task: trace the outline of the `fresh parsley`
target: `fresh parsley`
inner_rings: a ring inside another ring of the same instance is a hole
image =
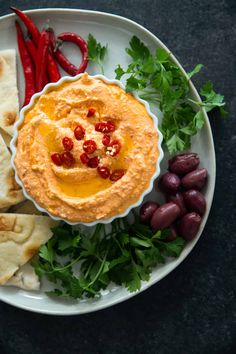
[[[112,282],[119,285],[124,285],[131,293],[141,288],[141,281],[148,281],[152,270],[158,263],[164,263],[167,257],[178,257],[183,249],[185,242],[182,237],[170,242],[164,242],[169,233],[168,230],[160,231],[153,233],[147,225],[142,224],[137,221],[131,225],[124,220],[115,220],[111,225],[110,231],[106,231],[105,226],[101,224],[97,225],[94,232],[89,235],[64,223],[53,229],[53,237],[44,245],[40,249],[38,259],[33,261],[34,268],[39,277],[46,276],[49,281],[55,284],[55,290],[49,292],[50,295],[77,298],[100,296],[101,290],[106,288]]]
[[[219,107],[222,117],[226,115],[224,97],[214,91],[212,84],[209,80],[201,89],[200,94],[203,99],[201,103],[191,100],[189,80],[201,70],[204,65],[198,64],[186,77],[178,66],[172,61],[170,53],[159,47],[153,55],[146,46],[140,41],[138,37],[133,36],[126,51],[131,58],[131,62],[125,71],[119,64],[115,71],[117,80],[121,78],[125,73],[129,76],[126,82],[126,88],[127,92],[131,92],[136,91],[138,95],[142,98],[158,105],[163,114],[162,122],[160,127],[163,134],[165,144],[171,154],[187,149],[191,148],[191,137],[195,135],[204,125],[204,116],[202,107],[208,112],[214,108]]]
[[[106,46],[102,46],[101,43],[97,42],[97,41],[93,36],[92,34],[89,34],[87,43],[88,47],[88,57],[89,61],[91,61],[95,63],[100,67],[102,74],[104,74],[104,70],[103,63],[105,57],[107,53],[107,44]]]

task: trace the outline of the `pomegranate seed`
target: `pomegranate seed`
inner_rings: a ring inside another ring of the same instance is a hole
[[[65,153],[64,151],[61,155],[61,157],[63,164],[64,164],[68,167],[71,167],[75,162],[74,156],[69,152],[67,150]]]
[[[85,153],[83,153],[80,155],[80,159],[83,164],[88,164],[89,160],[89,158],[87,154]]]
[[[96,123],[95,126],[95,131],[100,132],[105,132],[106,127],[106,123],[104,122],[98,122],[100,123]]]
[[[88,154],[92,154],[97,148],[96,142],[92,140],[86,140],[85,142],[84,140],[83,147],[84,151]]]
[[[62,161],[61,155],[59,153],[55,153],[51,155],[51,159],[54,164],[58,166],[61,166],[63,162]]]
[[[71,138],[65,137],[62,139],[62,143],[63,145],[65,150],[70,151],[73,149],[74,144]]]
[[[124,170],[120,169],[116,170],[114,170],[110,176],[110,180],[112,181],[116,181],[120,179],[124,176],[125,172]]]
[[[95,125],[95,130],[99,132],[106,133],[110,133],[114,131],[115,129],[115,124],[111,121],[107,121],[109,122],[100,122]]]
[[[108,167],[101,166],[100,168],[100,165],[97,169],[97,170],[99,174],[102,178],[107,179],[110,175],[110,171]]]
[[[77,125],[75,129],[74,130],[74,135],[77,140],[81,140],[83,139],[85,135],[85,131],[83,127],[81,125]]]
[[[94,116],[95,112],[96,114],[96,109],[94,108],[89,108],[87,113],[87,117],[91,117]]]
[[[106,126],[107,130],[106,132],[108,133],[116,131],[115,130],[115,126],[114,122],[110,121],[107,122],[107,128]]]
[[[110,136],[108,135],[104,135],[102,139],[102,143],[104,146],[108,146],[110,143]]]
[[[89,166],[87,167],[96,168],[97,168],[99,163],[99,159],[96,155],[96,157],[90,158],[87,165]]]
[[[106,155],[113,157],[117,155],[120,152],[121,148],[121,143],[117,140],[113,140],[109,145],[106,150]]]

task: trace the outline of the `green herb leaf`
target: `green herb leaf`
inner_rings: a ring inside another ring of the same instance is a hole
[[[171,154],[173,154],[177,152],[177,151],[181,151],[184,150],[186,145],[184,140],[179,137],[178,133],[174,133],[166,142],[167,146],[170,153]]]
[[[60,237],[58,240],[58,249],[62,252],[77,246],[81,238],[80,235],[76,235],[78,236],[72,238],[70,237]]]
[[[55,289],[47,294],[51,296],[58,296],[66,298],[78,298],[100,296],[101,290],[106,288],[112,281],[119,285],[124,285],[129,291],[133,292],[139,290],[141,286],[141,281],[147,281],[150,277],[152,269],[159,263],[164,263],[166,256],[177,257],[183,249],[185,242],[180,238],[168,243],[163,241],[169,234],[169,230],[164,230],[153,233],[148,225],[142,224],[136,215],[135,223],[131,225],[124,219],[112,223],[111,231],[107,232],[102,224],[96,226],[95,230],[91,235],[87,234],[64,223],[53,229],[53,237],[44,245],[40,249],[39,258],[33,260],[32,264],[36,272],[40,277],[46,276],[49,281],[55,284]],[[69,262],[64,260],[69,258]]]
[[[182,251],[185,244],[185,242],[182,238],[178,237],[176,239],[170,242],[165,243],[165,245],[164,250],[167,256],[174,257],[178,257]]]
[[[197,130],[199,130],[204,126],[205,122],[204,114],[203,113],[202,109],[198,111],[194,117],[194,122],[193,120],[194,126],[195,126]]]
[[[35,260],[33,260],[32,259],[31,264],[34,268],[35,272],[38,276],[41,279],[47,272],[47,271],[42,263]]]
[[[117,65],[119,66],[115,69],[116,77],[117,80],[121,80],[120,79],[125,73],[123,69],[122,69],[120,65]]]
[[[141,285],[141,281],[138,271],[137,273],[137,269],[134,264],[131,263],[130,265],[125,268],[126,272],[126,281],[124,282],[126,287],[127,287],[128,291],[133,292],[134,292],[140,289]]]
[[[41,247],[39,252],[39,256],[46,261],[49,261],[47,262],[52,263],[54,256],[54,252],[51,246],[51,244],[49,240],[47,244],[48,245],[42,245],[42,247]]]
[[[109,266],[109,270],[110,270],[116,266],[120,264],[125,263],[130,260],[130,256],[129,252],[125,251],[120,257],[116,258],[111,261],[110,260]]]
[[[200,72],[200,71],[203,67],[203,65],[201,64],[197,64],[193,70],[191,72],[187,73],[188,78],[190,79],[195,75]]]
[[[130,48],[127,48],[126,51],[133,59],[134,60],[140,60],[144,61],[150,56],[150,52],[148,48],[144,45],[144,43],[140,41],[140,40],[137,36],[133,36],[130,42]]]
[[[157,48],[156,53],[156,58],[158,62],[162,63],[166,62],[170,55],[171,54],[164,49],[162,48]]]
[[[140,80],[136,79],[134,76],[130,76],[127,80],[126,85],[126,91],[129,92],[135,91],[139,89],[140,85]]]
[[[107,48],[107,44],[106,46],[102,46],[102,44],[98,42],[97,41],[93,36],[92,34],[89,34],[87,43],[88,47],[88,57],[89,61],[91,61],[99,65],[100,68],[103,74],[104,74],[103,62],[107,53],[108,49]]]
[[[148,239],[144,240],[140,238],[136,237],[131,237],[130,240],[130,244],[135,247],[141,247],[139,246],[143,247],[148,248],[152,246],[151,240],[150,242]]]
[[[224,97],[214,91],[211,82],[207,82],[200,91],[201,96],[205,98],[202,102],[196,102],[190,98],[190,94],[189,79],[201,71],[203,64],[196,65],[194,69],[185,76],[180,68],[172,62],[170,55],[165,49],[158,48],[155,55],[151,54],[148,48],[134,35],[130,41],[130,47],[125,49],[132,60],[125,71],[119,64],[115,71],[118,79],[127,74],[126,88],[127,92],[135,91],[140,97],[158,105],[163,114],[162,122],[160,128],[163,134],[165,144],[171,154],[191,148],[191,139],[204,124],[204,116],[202,111],[202,107],[209,111],[216,107],[218,107],[222,116],[226,116],[227,114],[223,107],[225,106]]]
[[[154,267],[159,263],[164,263],[164,258],[161,254],[160,250],[156,247],[152,247],[152,248],[145,250],[136,249],[136,255],[141,263],[144,267],[149,269]]]
[[[221,107],[225,106],[224,97],[224,96],[215,92],[213,88],[213,84],[209,81],[201,88],[200,92],[201,96],[205,97],[205,99],[202,104],[207,112],[212,110],[213,108],[217,107]]]

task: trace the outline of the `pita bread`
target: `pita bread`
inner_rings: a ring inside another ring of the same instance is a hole
[[[16,73],[16,53],[15,49],[0,51],[0,127],[7,133],[12,136],[13,134],[13,126],[15,122],[19,116],[19,104],[17,84]]]
[[[19,268],[19,269],[7,282],[4,286],[14,286],[23,289],[28,290],[32,290],[36,291],[40,289],[40,283],[39,279],[30,263],[26,263],[26,264]]]
[[[10,208],[9,212],[21,214],[38,215],[42,215],[42,214],[35,206],[30,200],[28,200],[21,202],[21,203]]]
[[[0,191],[0,209],[2,209],[18,203],[25,199],[22,192],[20,188],[16,183],[13,170],[11,166],[11,161],[10,163],[11,156],[9,151],[3,139],[0,134]]]
[[[20,267],[28,262],[38,251],[41,245],[47,242],[51,238],[52,234],[51,228],[58,223],[46,216],[15,214],[0,214],[0,285],[5,284],[17,271]]]
[[[0,134],[2,137],[7,147],[10,147],[10,144],[12,137],[8,134],[2,129],[0,127]]]

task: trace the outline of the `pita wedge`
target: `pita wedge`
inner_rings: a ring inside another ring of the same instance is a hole
[[[0,285],[5,284],[18,270],[22,266],[28,262],[38,251],[41,245],[47,242],[51,238],[52,234],[51,228],[57,225],[57,222],[46,216],[15,214],[0,214]]]
[[[17,84],[16,71],[16,53],[15,49],[6,50],[0,51],[0,128],[4,130],[8,135],[13,135],[13,126],[19,115],[19,104]]]
[[[12,286],[27,290],[31,290],[36,291],[40,289],[40,283],[39,279],[30,263],[26,263],[26,264],[19,268],[19,270],[3,285],[6,286]]]
[[[13,136],[11,136],[4,131],[4,130],[0,128],[0,134],[2,137],[4,141],[8,148],[9,146],[10,148],[10,144],[12,137]]]
[[[22,192],[20,188],[16,183],[14,176],[14,172],[11,166],[11,161],[10,163],[11,156],[9,151],[3,139],[0,134],[0,209],[6,208],[12,205],[19,203],[25,199]]]
[[[17,86],[16,79],[16,53],[15,49],[9,49],[0,51],[0,126],[7,134],[12,135],[13,133],[13,126],[19,115],[19,103]]]

